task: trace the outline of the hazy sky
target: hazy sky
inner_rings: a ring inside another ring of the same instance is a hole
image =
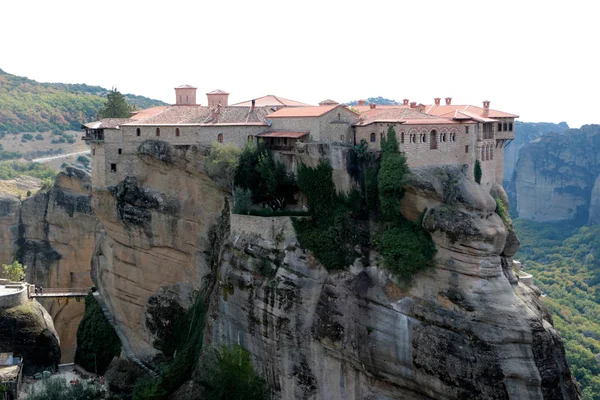
[[[222,0],[168,1],[121,1],[16,0],[2,2],[0,30],[0,70],[44,82],[85,83],[174,102],[174,86],[191,83],[199,88],[198,102],[206,104],[204,93],[216,89],[230,91],[230,103],[270,94],[310,103],[330,98],[340,102],[375,96],[431,103],[434,97],[453,97],[453,104],[481,104],[482,100],[490,99],[492,108],[519,114],[522,121],[568,122],[573,128],[588,123],[600,123],[599,104],[598,51],[600,3],[591,0],[551,1],[465,1],[457,0],[399,1],[226,1]]]

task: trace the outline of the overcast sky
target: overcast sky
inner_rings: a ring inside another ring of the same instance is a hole
[[[379,95],[400,101],[404,98],[428,104],[436,97],[453,97],[453,104],[481,104],[481,100],[491,100],[491,108],[519,114],[522,121],[568,122],[571,127],[600,122],[598,99],[600,85],[598,77],[598,19],[600,3],[588,0],[554,1],[511,0],[495,1],[430,0],[426,1],[270,1],[248,0],[142,1],[21,0],[4,2],[0,8],[0,70],[43,82],[85,83],[174,102],[174,87],[183,84],[193,84],[199,88],[198,102],[206,104],[204,93],[216,89],[230,91],[230,103],[270,94],[310,103],[329,98],[342,102]]]

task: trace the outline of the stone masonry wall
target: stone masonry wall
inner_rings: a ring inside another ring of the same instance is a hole
[[[15,292],[0,295],[0,309],[5,309],[15,307],[25,303],[28,299],[27,290],[26,286],[22,285],[12,285],[15,286],[19,286],[21,289]]]

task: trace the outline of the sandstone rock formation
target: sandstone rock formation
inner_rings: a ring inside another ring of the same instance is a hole
[[[213,182],[204,172],[205,151],[189,146],[171,146],[161,141],[147,141],[141,145],[134,161],[136,172],[135,177],[129,177],[114,187],[94,189],[92,207],[102,226],[96,233],[96,247],[92,261],[92,273],[95,284],[127,340],[123,347],[130,348],[141,359],[148,362],[158,353],[156,346],[166,335],[159,328],[169,324],[165,319],[176,317],[170,311],[189,306],[191,291],[210,286],[206,278],[210,270],[207,264],[207,254],[211,252],[210,233],[224,206],[226,191]]]
[[[6,196],[0,202],[0,223],[4,229],[0,237],[1,263],[10,263],[14,257],[29,267],[27,271],[27,281],[48,288],[79,288],[91,286],[90,269],[91,256],[95,246],[95,233],[97,221],[90,206],[91,180],[88,174],[80,170],[69,167],[57,176],[54,186],[48,191],[42,191],[21,202],[17,199]],[[76,344],[76,331],[84,310],[84,304],[73,300],[69,302],[44,299],[40,301],[50,313],[56,325],[62,348],[62,362],[72,362]]]
[[[600,172],[600,125],[587,125],[579,129],[568,130],[562,134],[548,134],[528,144],[521,149],[512,185],[516,193],[516,207],[519,217],[542,222],[574,220],[581,223],[586,223],[589,215],[595,215],[598,210],[590,209],[590,205],[599,203],[592,199],[592,190]]]
[[[5,309],[0,309],[0,352],[11,352],[24,356],[25,373],[29,374],[45,369],[57,367],[61,357],[61,351],[58,336],[55,330],[52,319],[48,312],[36,301],[27,300],[24,304]]]
[[[507,229],[495,211],[496,204],[493,198],[456,168],[415,169],[403,203],[403,214],[414,219],[427,207],[423,225],[432,235],[438,251],[433,268],[415,278],[412,286],[399,282],[382,267],[380,258],[373,252],[367,266],[357,261],[348,271],[328,273],[311,254],[299,246],[288,218],[259,218],[232,215],[230,238],[224,242],[216,276],[218,280],[211,297],[204,343],[238,343],[249,350],[256,366],[284,399],[363,398],[414,399],[578,399],[580,395],[568,368],[561,340],[552,326],[551,317],[539,300],[537,289],[520,283],[511,268],[515,241],[506,249]]]

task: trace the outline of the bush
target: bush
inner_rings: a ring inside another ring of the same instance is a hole
[[[25,280],[25,271],[28,267],[22,264],[15,260],[12,264],[2,264],[2,277],[9,280],[13,282],[19,282]]]
[[[248,214],[249,209],[252,205],[252,194],[251,190],[247,188],[245,189],[241,187],[235,187],[233,191],[233,203],[232,212],[236,214]]]
[[[22,135],[21,141],[24,142],[33,140],[33,135],[28,133],[26,133]]]
[[[481,162],[478,160],[475,161],[474,170],[474,177],[475,181],[479,184],[481,183],[482,173]]]
[[[103,374],[114,357],[119,355],[121,351],[121,343],[114,329],[107,320],[102,310],[91,292],[85,297],[85,312],[77,331],[77,348],[75,356],[75,362],[92,372]]]
[[[44,139],[43,135],[39,134],[38,133],[35,137],[35,139],[39,141],[44,140]]]
[[[505,205],[499,197],[495,197],[496,204],[496,208],[495,212],[499,215],[503,222],[506,228],[511,230],[513,229],[512,225],[512,221],[510,217],[509,213]]]
[[[238,164],[241,151],[234,143],[223,144],[214,142],[209,151],[205,164],[207,173],[211,179],[216,180],[229,187],[233,187],[233,179]]]
[[[69,384],[64,378],[52,377],[42,382],[42,386],[41,390],[34,393],[29,393],[27,397],[28,400],[88,400],[105,399],[105,392],[103,388],[98,385],[84,381],[74,385]]]
[[[201,373],[201,377],[202,383],[205,388],[202,399],[210,400],[265,400],[270,398],[271,394],[268,386],[264,380],[255,372],[250,361],[249,353],[239,345],[235,345],[230,349],[224,346],[217,349],[213,349],[206,354]]]
[[[387,134],[387,139],[382,139],[382,160],[378,175],[378,191],[380,208],[383,219],[387,222],[392,222],[401,217],[400,208],[400,203],[403,193],[402,187],[405,183],[405,176],[409,171],[404,154],[398,153],[398,143],[396,137],[396,133],[392,125],[390,125]]]

